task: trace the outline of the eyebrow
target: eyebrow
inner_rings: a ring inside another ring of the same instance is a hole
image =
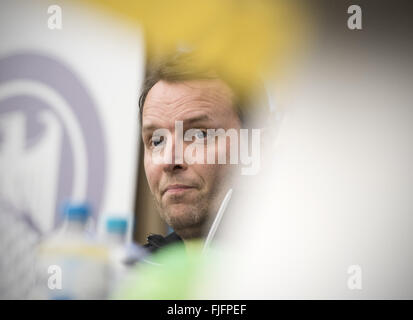
[[[186,119],[182,119],[184,126],[187,125],[193,124],[199,122],[206,121],[210,121],[212,120],[208,115],[204,114],[196,116]],[[147,125],[143,125],[142,130],[144,132],[152,131],[159,128],[160,127],[153,123],[151,123]]]
[[[205,114],[197,116],[187,119],[183,119],[184,125],[192,124],[198,122],[206,121],[210,121],[212,120],[208,115]]]

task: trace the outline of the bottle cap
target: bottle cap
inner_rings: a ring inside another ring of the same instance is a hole
[[[106,230],[111,233],[114,233],[125,234],[127,230],[127,220],[126,218],[116,217],[111,217],[107,219],[106,224]]]
[[[90,208],[88,204],[84,203],[66,203],[64,207],[63,212],[66,219],[73,221],[73,220],[85,222],[88,218],[90,214]]]

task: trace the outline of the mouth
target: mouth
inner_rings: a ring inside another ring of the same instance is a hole
[[[166,187],[161,195],[169,193],[170,194],[178,194],[183,193],[187,191],[195,188],[195,187],[187,185],[179,184],[174,184]]]

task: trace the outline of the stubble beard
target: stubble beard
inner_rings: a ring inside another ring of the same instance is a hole
[[[160,201],[156,201],[159,213],[164,222],[165,222],[183,239],[192,239],[204,237],[207,228],[209,212],[207,202],[204,196],[200,195],[188,203],[175,202],[168,204],[163,204],[161,199]],[[174,201],[174,197],[172,194],[169,199]]]

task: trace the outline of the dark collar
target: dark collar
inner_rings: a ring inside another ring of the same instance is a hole
[[[151,253],[153,253],[158,250],[170,244],[175,243],[182,242],[182,239],[174,232],[164,237],[162,235],[156,234],[152,234],[147,237],[147,243],[143,246]]]

